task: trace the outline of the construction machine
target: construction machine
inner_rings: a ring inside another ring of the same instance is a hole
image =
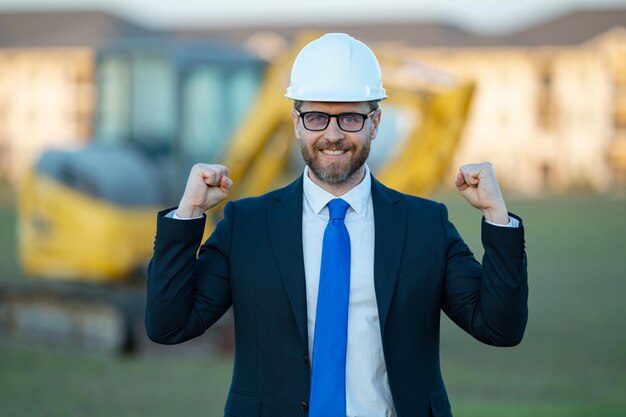
[[[156,222],[156,211],[177,205],[190,169],[194,162],[224,163],[234,184],[228,199],[260,194],[293,179],[303,167],[295,153],[292,122],[289,113],[291,102],[283,97],[294,55],[315,35],[305,34],[288,50],[269,64],[237,46],[214,42],[155,40],[116,43],[101,49],[97,55],[96,94],[93,141],[81,150],[47,150],[25,177],[19,192],[18,231],[21,262],[30,280],[22,285],[0,286],[0,321],[3,331],[38,340],[111,352],[136,349],[145,338],[142,325],[145,302],[144,269],[151,255]],[[383,102],[383,123],[372,149],[369,166],[382,182],[404,192],[425,195],[435,186],[446,171],[460,137],[474,87],[469,83],[431,77],[417,63],[404,60],[401,53],[376,48],[390,100]],[[230,327],[226,322],[214,334],[214,343],[228,349]],[[207,235],[219,219],[221,210],[213,210],[207,222]]]
[[[184,186],[189,167],[195,162],[222,160],[228,140],[254,103],[267,63],[241,48],[227,43],[189,40],[150,39],[111,43],[97,52],[95,81],[96,101],[93,123],[94,136],[85,148],[47,150],[25,176],[19,188],[18,237],[20,260],[26,275],[32,278],[18,285],[5,282],[0,289],[0,327],[5,332],[51,343],[76,345],[106,351],[131,350],[142,329],[141,319],[145,289],[141,277],[151,253],[155,227],[155,213],[162,208],[175,205]]]

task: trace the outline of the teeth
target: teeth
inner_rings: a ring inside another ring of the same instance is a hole
[[[346,151],[340,150],[323,150],[322,152],[326,154],[333,155],[340,155],[344,153]]]

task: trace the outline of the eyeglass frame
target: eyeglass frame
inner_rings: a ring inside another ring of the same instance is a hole
[[[300,112],[299,110],[295,110],[298,114],[302,121],[304,128],[309,131],[318,132],[326,130],[328,127],[332,118],[336,118],[339,129],[345,132],[349,133],[353,133],[360,132],[364,127],[366,120],[379,109],[374,109],[369,112],[370,113],[364,114],[356,112],[347,112],[336,114],[329,114],[324,112],[318,111],[314,111]],[[339,122],[339,117],[343,115],[358,115],[363,117],[363,122],[361,127],[357,130],[346,130],[342,128]],[[304,116],[313,113],[317,113],[322,114],[328,116],[327,123],[324,128],[318,129],[309,129],[306,125],[304,120]]]

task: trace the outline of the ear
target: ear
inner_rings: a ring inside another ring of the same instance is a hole
[[[295,110],[291,110],[291,114],[292,120],[294,126],[295,138],[300,139],[299,125],[301,120],[299,115],[297,111]]]
[[[378,131],[380,123],[381,115],[382,111],[381,109],[377,109],[373,115],[371,116],[372,122],[372,128],[370,134],[370,140],[374,140],[376,138]]]

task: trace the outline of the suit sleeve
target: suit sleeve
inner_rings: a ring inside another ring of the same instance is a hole
[[[519,228],[499,227],[482,222],[482,241],[485,252],[481,266],[461,238],[455,227],[449,222],[446,207],[441,205],[442,219],[446,237],[447,253],[444,289],[443,310],[454,322],[477,339],[487,344],[497,346],[513,346],[519,344],[524,334],[528,315],[527,301],[528,297],[527,272],[527,260],[524,248],[524,229],[520,218],[510,214],[521,222]]]
[[[225,216],[196,255],[201,242],[205,222],[205,218],[183,221],[164,217],[170,210],[160,212],[157,219],[157,230],[153,257],[148,268],[147,298],[145,318],[146,331],[150,339],[158,343],[169,344],[180,343],[200,335],[226,312],[232,303],[230,288],[230,269],[229,252],[233,218],[233,203],[228,203],[224,209]]]

